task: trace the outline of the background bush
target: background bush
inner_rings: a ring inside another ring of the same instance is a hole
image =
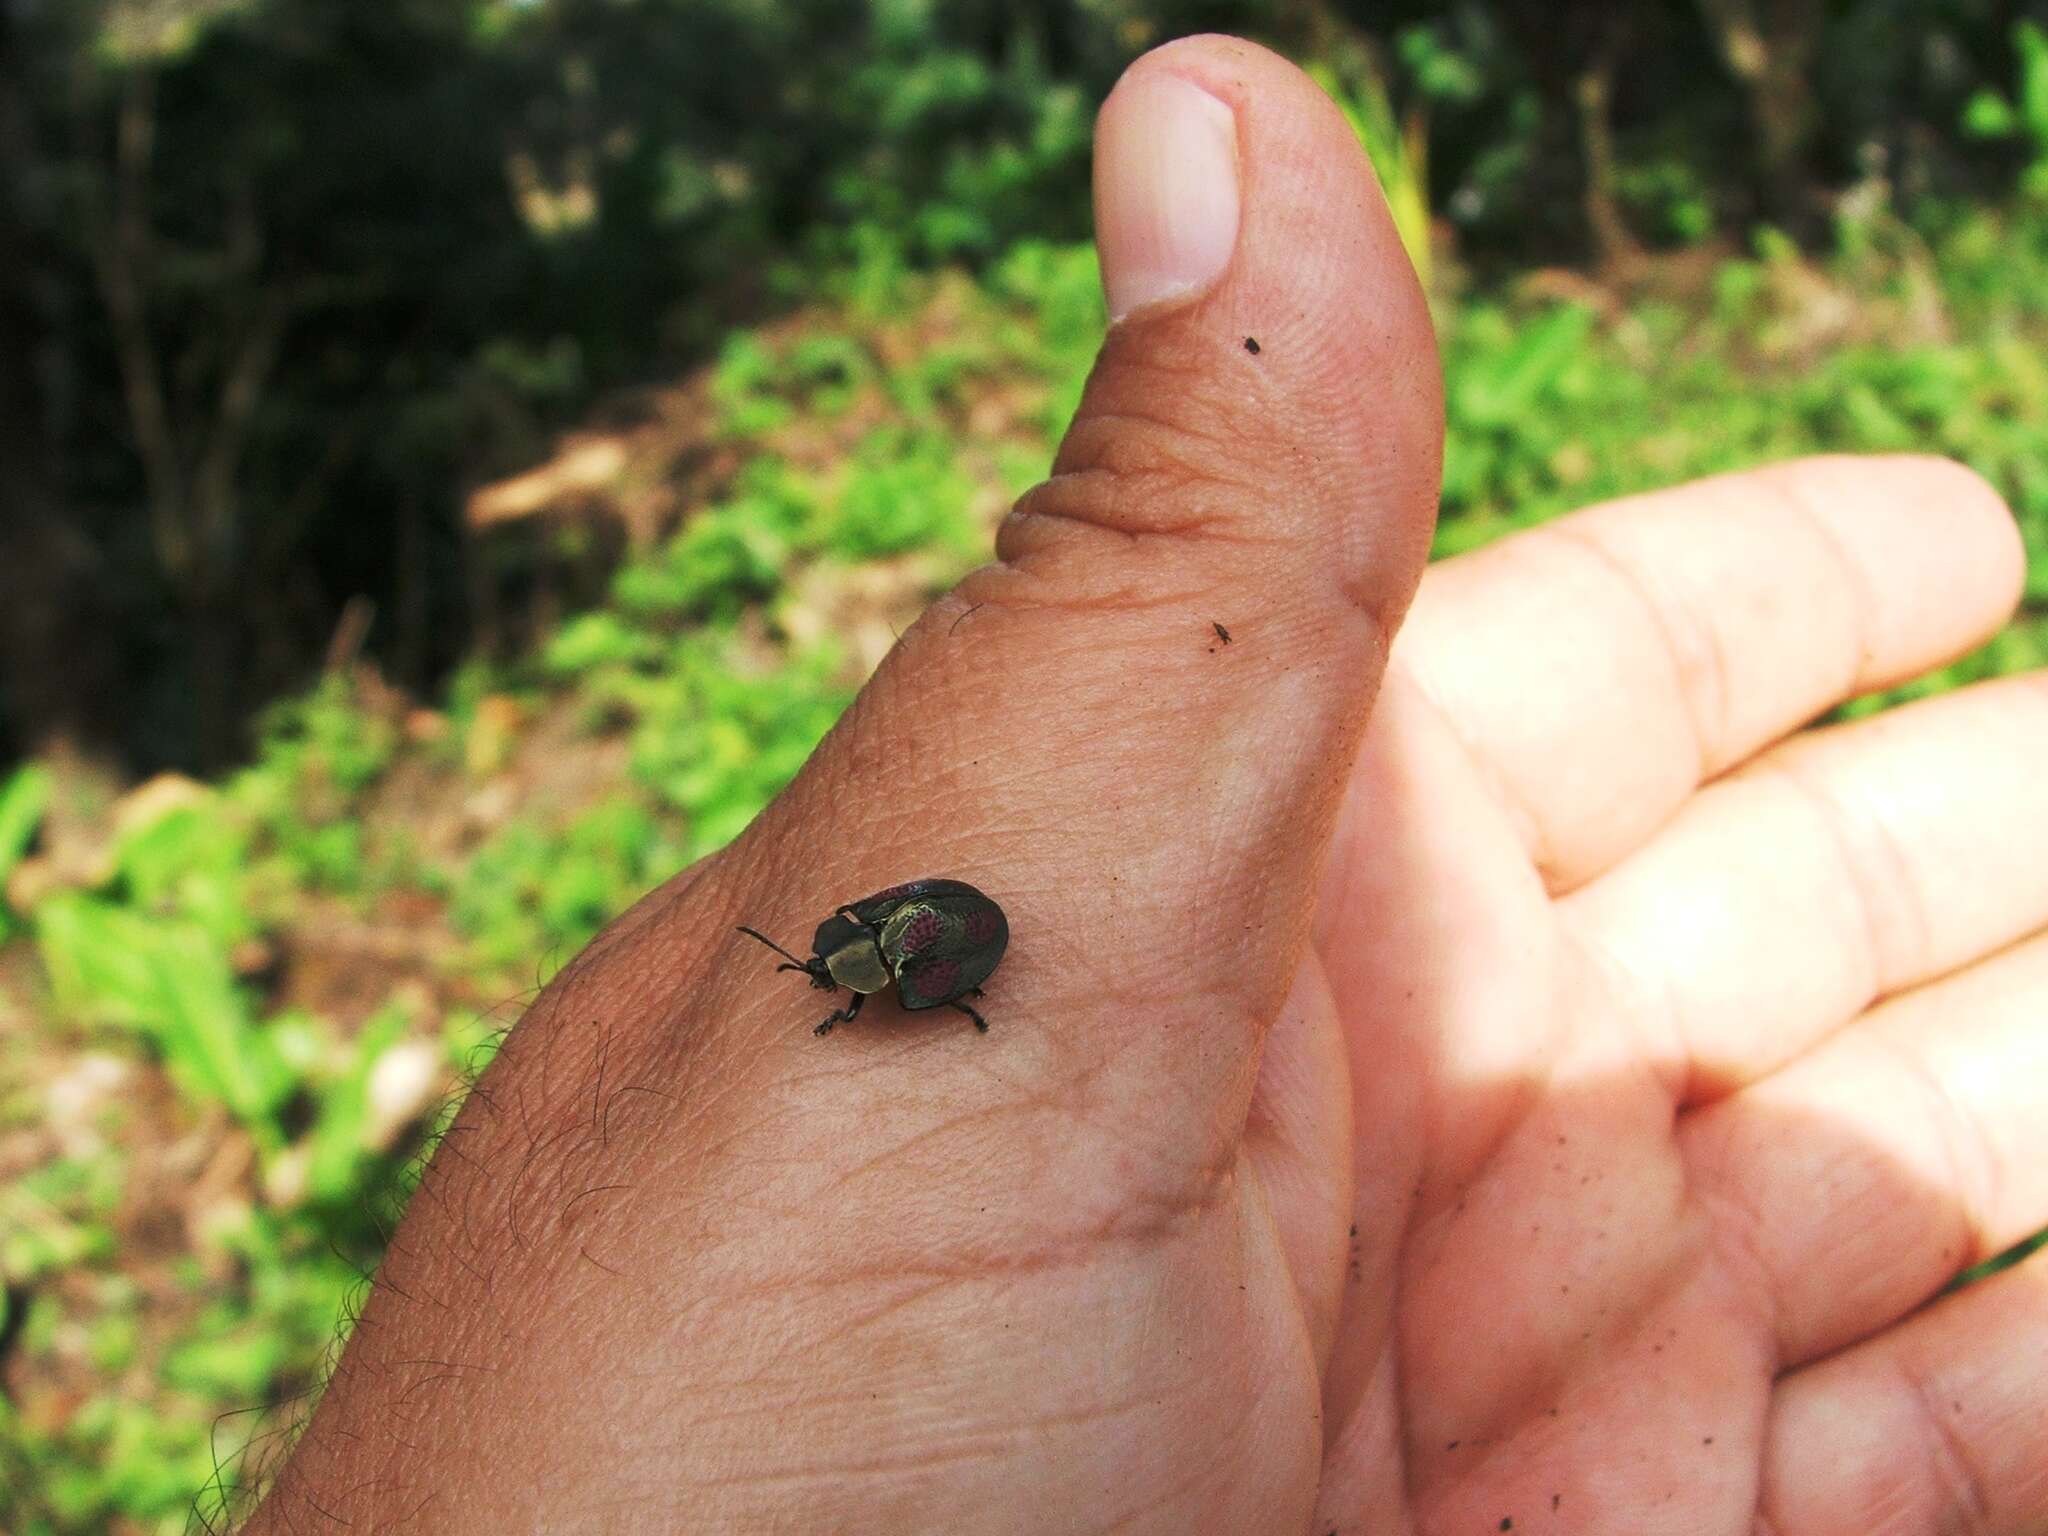
[[[1138,50],[1200,26],[1251,32],[1311,64],[1371,149],[1443,335],[1450,437],[1438,551],[1456,552],[1588,501],[1799,452],[1917,449],[1975,464],[2016,506],[2035,562],[2027,609],[1997,641],[1912,691],[2040,664],[2048,632],[2048,35],[1991,0],[1391,5],[860,0],[19,0],[0,4],[0,1092],[0,1529],[18,1533],[167,1532],[222,1520],[316,1385],[424,1151],[524,997],[633,898],[730,837],[786,782],[905,623],[980,557],[1007,502],[1045,470],[1103,326],[1085,188],[1091,106]]]

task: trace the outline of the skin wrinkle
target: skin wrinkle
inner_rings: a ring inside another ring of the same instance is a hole
[[[1228,513],[1191,510],[1169,521],[1155,521],[1141,527],[1119,526],[1098,504],[1158,501],[1163,504],[1182,500],[1186,493],[1179,488],[1189,476],[1162,469],[1148,471],[1085,469],[1051,475],[1019,499],[1002,526],[1022,532],[1033,524],[1057,522],[1117,539],[1124,547],[1118,558],[1127,573],[1130,554],[1149,547],[1162,548],[1178,563],[1182,551],[1191,545],[1223,550],[1241,559],[1246,551],[1278,552],[1287,546],[1240,530],[1240,520]],[[1012,554],[1006,544],[999,544],[1013,566],[1030,558],[1029,548]]]
[[[1212,1469],[1196,1465],[1180,1476],[1165,1484],[1141,1502],[1103,1527],[1103,1536],[1113,1536],[1117,1533],[1138,1530],[1143,1521],[1158,1511],[1184,1499],[1201,1485]]]
[[[1911,1084],[1924,1105],[1924,1118],[1936,1132],[1947,1166],[1943,1193],[1953,1197],[1944,1204],[1960,1228],[1959,1243],[1963,1257],[1954,1267],[1959,1270],[1994,1255],[2004,1247],[1993,1235],[1996,1213],[2003,1207],[1999,1192],[2006,1181],[1983,1124],[1964,1109],[1940,1074],[1933,1071],[1923,1055],[1879,1026],[1855,1031],[1863,1047],[1889,1062]]]
[[[1957,1423],[1950,1407],[1950,1395],[1937,1390],[1930,1373],[1910,1358],[1911,1352],[1900,1350],[1894,1357],[1896,1372],[1922,1430],[1921,1445],[1928,1480],[1936,1494],[1936,1505],[1946,1515],[1960,1518],[1960,1525],[1944,1520],[1944,1528],[1961,1536],[1994,1536],[1999,1529],[1993,1522],[1995,1505],[1990,1490],[1990,1481],[1972,1454],[1968,1436]]]
[[[955,1443],[926,1443],[913,1453],[898,1457],[872,1457],[861,1460],[836,1460],[816,1466],[749,1470],[713,1477],[693,1479],[692,1486],[707,1489],[815,1482],[829,1486],[838,1478],[887,1478],[963,1461],[1000,1462],[1015,1455],[1020,1440],[1038,1436],[1050,1428],[1078,1428],[1155,1406],[1158,1393],[1073,1413],[1041,1416],[1012,1429],[991,1431],[972,1438],[961,1436]],[[850,1496],[835,1487],[832,1491],[837,1505]]]
[[[1060,472],[1073,460],[1091,461],[1103,448],[1116,452],[1121,429],[1135,426],[1146,439],[1181,440],[1211,450],[1222,465],[1244,462],[1239,451],[1250,424],[1264,424],[1295,413],[1273,388],[1266,368],[1237,366],[1221,389],[1211,383],[1218,357],[1214,343],[1205,337],[1181,340],[1166,350],[1157,337],[1130,336],[1120,329],[1112,332],[1087,382],[1082,407],[1057,451],[1053,469]],[[1221,360],[1235,359],[1235,349],[1224,348]],[[1171,402],[1171,411],[1155,407],[1157,401]],[[1291,434],[1274,433],[1276,442]]]
[[[1736,1297],[1752,1298],[1756,1317],[1755,1335],[1772,1341],[1776,1374],[1801,1365],[1782,1302],[1784,1284],[1770,1261],[1762,1233],[1769,1223],[1768,1215],[1751,1204],[1739,1179],[1705,1179],[1690,1155],[1685,1155],[1686,1186],[1707,1217],[1715,1261],[1732,1275],[1731,1286]]]
[[[1014,1229],[1005,1233],[1005,1241],[1014,1245],[1005,1255],[977,1249],[955,1267],[929,1261],[891,1260],[874,1269],[860,1268],[837,1276],[886,1276],[906,1274],[967,1277],[977,1274],[1028,1274],[1071,1267],[1104,1248],[1153,1246],[1165,1243],[1230,1200],[1237,1171],[1234,1167],[1190,1174],[1183,1188],[1150,1190],[1138,1184],[1118,1189],[1116,1201],[1107,1213],[1086,1226],[1033,1243],[1021,1242]],[[805,1202],[815,1202],[836,1189],[857,1186],[865,1174],[885,1173],[890,1153],[805,1195]],[[1114,1132],[1116,1122],[1107,1120],[1096,1128]]]
[[[851,1315],[837,1324],[794,1343],[780,1358],[799,1360],[814,1358],[825,1346],[857,1337],[883,1321],[913,1308],[956,1287],[959,1277],[939,1275],[919,1275],[893,1272],[886,1274],[872,1273],[834,1282],[823,1282],[804,1289],[811,1295],[845,1286],[869,1284],[878,1279],[925,1280],[905,1293]],[[777,1408],[786,1412],[787,1400],[801,1400],[812,1406],[800,1382]],[[787,1295],[788,1291],[767,1291],[774,1295]]]
[[[1592,1339],[1574,1342],[1545,1370],[1541,1370],[1510,1395],[1519,1409],[1499,1421],[1484,1425],[1474,1444],[1508,1446],[1519,1432],[1548,1417],[1548,1409],[1564,1396],[1571,1373],[1582,1367],[1585,1357],[1601,1355],[1614,1340],[1649,1336],[1680,1295],[1699,1280],[1699,1267],[1693,1250],[1710,1242],[1704,1219],[1686,1223],[1701,1234],[1696,1244],[1676,1244],[1656,1271],[1657,1283],[1635,1293],[1633,1306],[1620,1315],[1609,1313],[1604,1322],[1594,1324]],[[1679,1203],[1691,1208],[1690,1185],[1681,1179]]]
[[[1032,578],[1030,571],[1012,566],[1002,574],[1013,579],[1005,581],[1001,590],[982,600],[982,608],[999,608],[1019,619],[1051,616],[1075,620],[1090,620],[1112,615],[1168,613],[1197,613],[1216,604],[1218,592],[1211,584],[1190,584],[1174,587],[1131,587],[1076,595],[1070,589],[1036,599],[1023,596],[1011,589]],[[991,588],[993,567],[985,567],[967,579],[978,591]],[[1076,639],[1070,650],[1077,661],[1093,653],[1089,645]],[[1155,630],[1160,642],[1168,640],[1169,631]],[[1060,633],[1055,629],[1050,632],[1055,641]]]
[[[1871,674],[1878,653],[1870,631],[1875,615],[1884,610],[1869,575],[1852,556],[1847,546],[1815,501],[1806,475],[1796,472],[1800,466],[1786,466],[1775,472],[1766,469],[1759,477],[1760,489],[1775,496],[1783,507],[1829,551],[1829,563],[1849,595],[1847,607],[1851,625],[1845,674],[1828,692],[1831,697],[1849,698],[1884,680]]]
[[[1867,940],[1864,953],[1866,985],[1858,989],[1857,1004],[1843,1022],[1896,989],[1904,977],[1925,976],[1933,959],[1931,923],[1912,865],[1892,832],[1878,816],[1856,818],[1854,826],[1842,802],[1821,782],[1811,778],[1795,754],[1775,753],[1759,759],[1743,773],[1783,784],[1815,812],[1818,823],[1839,855],[1845,879],[1837,883],[1850,891]],[[1887,935],[1886,916],[1904,919],[1910,954],[1899,954],[1898,934]],[[1875,893],[1891,889],[1900,899],[1881,910]]]
[[[1508,1416],[1473,1427],[1458,1437],[1457,1480],[1473,1481],[1477,1469],[1503,1459],[1514,1465],[1524,1456],[1523,1432],[1555,1419],[1573,1373],[1581,1368],[1585,1354],[1602,1354],[1612,1339],[1649,1335],[1680,1293],[1701,1279],[1691,1256],[1675,1252],[1662,1267],[1660,1283],[1640,1297],[1627,1316],[1596,1327],[1594,1340],[1578,1342],[1555,1359],[1550,1367],[1507,1394],[1516,1408]],[[1440,1444],[1418,1441],[1414,1425],[1403,1421],[1404,1485],[1415,1503],[1426,1506],[1432,1485],[1414,1471],[1425,1462],[1442,1469],[1443,1458],[1431,1455]]]
[[[1199,466],[1180,463],[1154,452],[1142,465],[1090,465],[1053,473],[1019,501],[1033,515],[1078,517],[1093,526],[1107,525],[1135,546],[1168,541],[1177,560],[1185,549],[1223,549],[1240,558],[1244,551],[1261,551],[1290,561],[1294,552],[1290,540],[1254,531],[1232,505],[1251,493],[1244,488],[1225,484]],[[1118,527],[1114,514],[1100,508],[1106,502],[1125,511],[1125,522]],[[1145,508],[1142,525],[1130,519],[1129,508]]]
[[[1670,965],[1660,967],[1654,977],[1646,978],[1589,924],[1577,920],[1578,909],[1567,903],[1559,905],[1561,942],[1577,957],[1579,975],[1597,978],[1597,991],[1609,1004],[1606,1012],[1640,1043],[1636,1056],[1660,1085],[1660,1093],[1675,1115],[1698,1104],[1692,1092],[1697,1056],[1692,1044],[1697,1032],[1688,1026]],[[1661,1032],[1651,1027],[1652,1020],[1664,1023]]]
[[[1159,477],[1233,496],[1247,497],[1264,491],[1242,456],[1247,424],[1244,417],[1199,418],[1189,410],[1199,411],[1200,390],[1173,389],[1174,412],[1148,409],[1143,383],[1134,388],[1127,364],[1103,394],[1114,391],[1120,403],[1112,405],[1098,401],[1066,436],[1052,465],[1052,479],[1087,473],[1125,474],[1142,482]]]
[[[1468,729],[1460,727],[1458,714],[1445,707],[1439,688],[1433,684],[1424,669],[1403,665],[1404,654],[1397,646],[1389,650],[1388,674],[1398,670],[1428,711],[1434,725],[1448,741],[1455,743],[1468,768],[1487,787],[1491,801],[1504,809],[1531,864],[1542,878],[1547,895],[1561,895],[1565,890],[1553,875],[1558,861],[1544,821],[1494,755],[1486,751]]]
[[[966,590],[977,596],[1006,593],[1015,586],[1028,585],[1034,604],[1074,614],[1114,618],[1146,611],[1162,593],[1169,607],[1178,595],[1209,602],[1217,594],[1241,594],[1246,585],[1278,586],[1277,573],[1287,564],[1286,549],[1254,538],[1230,539],[1217,533],[1212,540],[1230,560],[1224,571],[1170,558],[1171,542],[1165,535],[1133,534],[1099,525],[1082,503],[1097,493],[1086,480],[1077,482],[1074,508],[1051,507],[1040,514],[1022,497],[997,530],[997,548],[1002,559],[968,579]],[[1266,600],[1286,599],[1287,591],[1267,591]]]
[[[1256,552],[1231,564],[1231,578],[1158,561],[1135,561],[1098,550],[1091,559],[1076,559],[1072,541],[1063,538],[1056,548],[1016,550],[1001,568],[988,565],[967,579],[967,590],[980,597],[1012,605],[1021,623],[1057,641],[1072,632],[1124,617],[1133,643],[1175,641],[1167,654],[1192,669],[1197,656],[1186,648],[1186,639],[1197,636],[1204,650],[1214,637],[1199,627],[1222,609],[1241,615],[1241,583],[1264,570]],[[1028,539],[1033,524],[1014,511],[1005,525]],[[1167,614],[1170,623],[1148,627],[1132,622],[1148,614]],[[1033,623],[1048,617],[1066,623]]]
[[[1470,1191],[1489,1175],[1556,1085],[1559,1062],[1557,1041],[1551,1041],[1549,1050],[1531,1054],[1527,1059],[1538,1071],[1519,1074],[1512,1098],[1494,1120],[1492,1134],[1474,1150],[1468,1174],[1461,1182],[1456,1199],[1424,1215],[1424,1227],[1452,1225]],[[1429,1120],[1437,1123],[1447,1118],[1446,1105],[1431,1103],[1424,1112]],[[1545,1019],[1557,1016],[1554,1008],[1546,1006],[1539,1011]],[[1560,976],[1565,968],[1559,965],[1555,970]]]
[[[1726,661],[1712,625],[1686,624],[1693,645],[1683,645],[1667,614],[1668,605],[1660,604],[1631,565],[1590,531],[1567,521],[1542,525],[1529,536],[1581,552],[1603,568],[1640,612],[1670,666],[1675,684],[1670,694],[1678,702],[1693,747],[1695,783],[1704,783],[1718,770],[1716,744],[1727,736],[1726,702],[1729,696]],[[1706,695],[1716,701],[1710,710]],[[1708,722],[1717,717],[1718,729]]]

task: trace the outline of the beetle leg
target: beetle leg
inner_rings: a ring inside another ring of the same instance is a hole
[[[850,1007],[834,1012],[815,1028],[814,1035],[823,1036],[829,1033],[838,1022],[850,1022],[856,1018],[865,1000],[865,994],[855,992]]]
[[[985,996],[984,990],[981,987],[977,986],[970,989],[971,995],[977,998]]]
[[[988,1023],[976,1010],[964,1002],[953,1000],[949,1005],[972,1018],[978,1030],[985,1033],[988,1029]],[[976,995],[980,995],[977,989]]]

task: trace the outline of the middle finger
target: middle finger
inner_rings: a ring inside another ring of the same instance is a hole
[[[1718,478],[1593,508],[1431,568],[1395,648],[1516,816],[1526,847],[1553,892],[1576,888],[1642,844],[1701,784],[1844,699],[1917,675],[1989,637],[2017,601],[2024,558],[2010,513],[1982,480],[1950,461],[1903,457],[1810,459]]]
[[[1993,682],[1796,738],[1700,794],[1643,851],[1558,905],[1567,930],[1598,958],[1624,1006],[1648,1023],[1647,1047],[1683,1105],[1708,1101],[1773,1072],[1883,996],[1943,974],[2048,925],[2048,687],[2048,673]]]

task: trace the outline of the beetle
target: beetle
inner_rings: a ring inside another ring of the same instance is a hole
[[[754,929],[741,925],[737,929],[771,948],[790,962],[777,968],[805,973],[815,988],[834,992],[843,985],[854,993],[850,1006],[833,1011],[813,1032],[821,1036],[858,1016],[866,997],[896,983],[903,1008],[918,1010],[948,1005],[972,1018],[978,1030],[987,1032],[987,1020],[961,998],[983,996],[981,985],[999,964],[1008,941],[1008,922],[999,904],[975,887],[962,881],[933,878],[901,883],[839,908],[816,929],[811,959],[802,960]]]

